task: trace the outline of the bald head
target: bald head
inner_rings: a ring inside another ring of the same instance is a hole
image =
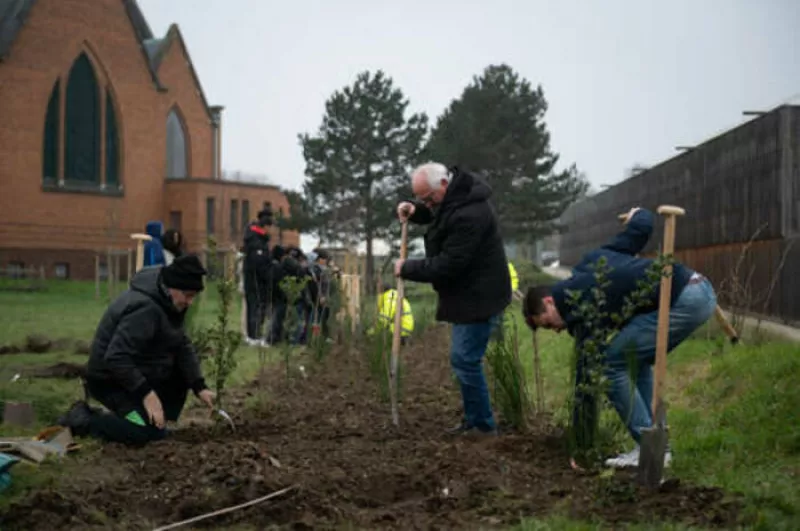
[[[414,169],[411,174],[412,186],[412,192],[416,198],[430,207],[442,202],[448,185],[451,179],[451,175],[447,167],[440,163],[430,162],[421,165]]]

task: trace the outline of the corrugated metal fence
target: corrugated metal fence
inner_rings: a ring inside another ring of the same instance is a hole
[[[673,204],[685,208],[687,215],[677,220],[676,257],[709,276],[721,292],[724,303],[739,305],[747,301],[748,310],[789,321],[800,321],[800,283],[794,280],[794,270],[800,262],[800,242],[796,242],[800,227],[800,108],[787,106],[765,114],[676,157],[668,160],[569,208],[562,217],[561,262],[566,266],[575,264],[584,253],[603,244],[621,229],[616,216],[637,205],[655,211],[660,204]],[[663,232],[663,220],[659,219],[653,237],[644,252],[651,255],[658,248]]]

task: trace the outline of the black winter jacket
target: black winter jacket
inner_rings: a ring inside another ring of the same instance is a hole
[[[262,227],[256,222],[251,222],[245,230],[243,241],[243,248],[244,258],[243,269],[254,272],[269,268],[271,261],[269,249],[270,234],[269,236],[268,228]]]
[[[294,258],[287,256],[280,260],[272,262],[271,278],[272,282],[271,288],[272,292],[272,301],[275,303],[288,303],[288,298],[280,285],[283,278],[292,277],[302,278],[306,274],[304,270]]]
[[[161,267],[143,269],[135,275],[128,290],[123,293],[109,306],[98,325],[92,345],[88,365],[88,378],[104,385],[115,384],[134,396],[141,399],[151,391],[156,383],[168,380],[175,370],[179,371],[186,386],[196,393],[206,388],[196,351],[182,328],[185,312],[179,312],[174,306],[160,279]]]
[[[412,281],[431,283],[439,296],[436,320],[460,324],[485,321],[504,310],[511,302],[511,284],[505,252],[495,212],[489,201],[492,191],[488,184],[478,176],[452,168],[453,176],[443,200],[435,212],[415,202],[415,212],[409,221],[422,224],[431,224],[424,237],[426,258],[421,260],[406,260],[401,273],[402,278]]]

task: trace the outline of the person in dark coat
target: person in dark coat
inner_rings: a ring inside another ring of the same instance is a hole
[[[587,382],[587,362],[582,345],[599,331],[610,340],[607,344],[594,342],[602,348],[600,354],[609,383],[607,395],[637,445],[631,451],[605,461],[606,466],[620,468],[638,466],[642,430],[652,426],[653,366],[655,359],[660,291],[660,277],[648,281],[648,273],[655,260],[636,256],[646,246],[654,227],[654,215],[648,210],[634,207],[626,216],[624,229],[605,245],[586,254],[572,270],[572,276],[552,285],[533,286],[528,289],[523,305],[523,314],[529,327],[535,331],[539,328],[568,332],[576,341],[578,352],[573,420],[579,437],[584,437],[595,420],[595,398],[582,390]],[[712,316],[717,304],[716,294],[709,280],[683,264],[677,262],[673,266],[669,321],[669,352],[686,339]],[[590,324],[570,299],[569,292],[579,293],[581,302],[595,304],[593,292],[599,288],[604,295],[603,314]],[[595,266],[601,258],[607,263],[606,285],[598,286]],[[626,305],[638,302],[638,306],[625,316]],[[669,448],[665,455],[665,466],[669,465],[673,454]],[[629,371],[634,367],[635,383],[630,380]],[[626,318],[623,322],[615,322],[614,315]],[[634,297],[637,292],[645,296]]]
[[[272,284],[271,288],[273,312],[268,340],[268,344],[275,345],[284,340],[285,334],[284,325],[288,307],[288,297],[280,285],[283,279],[289,277],[302,277],[304,273],[298,259],[300,256],[299,249],[290,248],[288,249],[276,244],[272,252]]]
[[[165,231],[161,238],[161,242],[163,247],[163,252],[165,260],[165,265],[170,265],[175,258],[183,255],[183,236],[178,230],[170,229]]]
[[[165,421],[177,421],[184,406],[189,389],[210,408],[214,405],[214,393],[207,388],[195,349],[183,329],[184,316],[196,295],[204,289],[203,279],[207,272],[196,255],[186,255],[175,259],[171,265],[143,269],[134,276],[128,289],[109,305],[98,326],[91,347],[87,369],[86,386],[90,396],[102,403],[111,413],[104,413],[89,407],[85,401],[78,401],[58,423],[69,428],[77,435],[89,435],[108,441],[138,446],[167,436]]]
[[[455,167],[450,168],[438,163],[427,163],[412,171],[412,191],[416,199],[412,202],[402,202],[397,208],[399,219],[429,225],[424,239],[426,259],[398,260],[395,264],[395,275],[411,281],[430,283],[438,295],[437,320],[452,323],[451,363],[460,384],[465,418],[449,433],[456,434],[474,433],[495,434],[496,428],[482,363],[492,331],[499,324],[503,312],[511,301],[511,285],[505,252],[495,212],[489,201],[492,191],[484,179]]]
[[[268,227],[273,224],[273,213],[268,206],[258,213],[257,220],[249,224],[245,231],[243,245],[244,260],[243,264],[244,286],[246,308],[247,334],[246,342],[251,346],[263,344],[262,331],[264,323],[269,312],[269,273],[271,266],[269,246],[270,236]]]
[[[143,248],[143,267],[161,266],[165,265],[165,257],[163,253],[163,248],[161,239],[163,231],[163,224],[159,221],[151,221],[146,224],[146,234],[151,235],[151,240],[145,242]]]

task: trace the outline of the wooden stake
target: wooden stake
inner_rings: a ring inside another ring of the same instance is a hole
[[[541,413],[544,411],[543,384],[541,373],[540,357],[539,352],[536,331],[533,334],[533,356],[534,374],[536,389],[536,407],[538,412]]]
[[[99,253],[95,253],[95,297],[98,301],[100,298],[100,257]]]
[[[147,234],[137,233],[135,234],[131,234],[131,238],[137,241],[136,250],[136,273],[143,268],[144,258],[144,242],[152,240],[152,237]]]
[[[117,251],[114,254],[114,294],[119,293],[119,283],[121,278],[120,265],[120,257]]]
[[[113,288],[112,284],[113,280],[113,265],[111,253],[111,249],[112,248],[108,247],[106,253],[107,277],[107,294],[109,299],[113,298]]]

